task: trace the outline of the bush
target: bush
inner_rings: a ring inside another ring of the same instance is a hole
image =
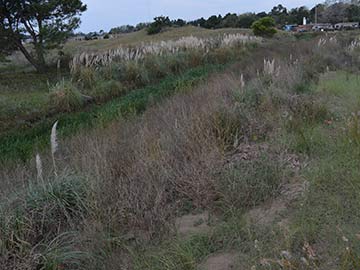
[[[171,22],[169,18],[169,17],[160,16],[154,18],[154,22],[151,24],[149,26],[147,30],[148,35],[151,35],[156,34],[161,32],[163,28],[167,26],[171,26]]]
[[[65,265],[72,269],[81,269],[81,266],[84,262],[84,254],[78,251],[77,235],[68,231],[76,231],[88,213],[87,194],[85,182],[82,178],[75,175],[70,175],[64,174],[53,181],[45,182],[31,186],[30,190],[20,197],[15,198],[6,203],[0,204],[0,262],[6,262],[6,267],[1,269],[62,269]]]
[[[134,62],[129,62],[124,65],[122,72],[121,70],[122,74],[121,76],[125,84],[126,83],[131,87],[141,87],[149,83],[150,79],[148,75],[148,71],[146,69],[143,64]]]
[[[83,96],[82,95],[76,87],[69,81],[62,80],[64,81],[59,82],[54,86],[50,88],[50,104],[53,108],[54,107],[63,111],[67,111],[68,112],[80,107],[84,104]]]
[[[273,160],[268,156],[264,156],[264,157],[246,161],[234,165],[234,167],[230,170],[226,170],[221,176],[221,181],[218,182],[218,191],[222,199],[224,209],[242,209],[256,206],[265,201],[277,195],[282,178],[282,171],[279,163]]]
[[[275,28],[275,21],[273,18],[269,17],[266,17],[262,18],[253,23],[251,27],[253,31],[256,36],[268,37],[272,37],[276,34],[277,30]]]
[[[95,69],[90,67],[85,67],[87,68],[82,68],[77,71],[73,76],[72,80],[77,83],[77,85],[83,89],[87,90],[91,89],[95,86],[98,79],[98,75],[96,70]]]
[[[90,94],[97,100],[100,101],[105,101],[112,97],[116,97],[121,95],[121,94],[125,93],[125,89],[123,87],[121,83],[115,80],[106,80],[102,81],[99,81],[97,85]]]

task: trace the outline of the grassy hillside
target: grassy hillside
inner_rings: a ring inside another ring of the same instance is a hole
[[[139,43],[147,43],[152,42],[172,40],[187,36],[206,37],[229,33],[230,34],[239,33],[250,34],[251,31],[248,29],[233,29],[229,28],[225,29],[216,29],[214,30],[191,26],[187,26],[183,27],[177,28],[172,28],[168,29],[161,33],[156,35],[147,35],[146,30],[142,30],[137,32],[126,34],[119,35],[117,38],[105,40],[80,41],[68,42],[64,48],[64,51],[71,54],[79,52],[87,51],[91,51],[104,50],[114,49],[120,46],[135,45]]]
[[[2,104],[0,112],[0,144],[1,160],[6,160],[12,157],[20,157],[24,159],[33,153],[34,148],[44,146],[45,127],[49,128],[50,123],[63,115],[83,113],[88,114],[93,111],[93,108],[116,98],[125,97],[133,92],[140,92],[149,85],[156,84],[167,78],[181,77],[181,75],[199,67],[208,66],[224,65],[242,58],[259,44],[260,40],[245,36],[236,36],[229,38],[217,35],[215,40],[211,36],[200,39],[189,39],[179,43],[179,46],[188,46],[189,48],[182,47],[173,52],[171,46],[178,46],[173,41],[165,42],[161,44],[155,43],[149,47],[154,52],[145,53],[142,59],[118,59],[114,56],[114,61],[107,64],[98,64],[84,66],[80,63],[71,73],[61,70],[54,73],[39,75],[35,73],[5,73],[0,80],[0,84],[4,87],[0,92],[0,103]],[[193,45],[192,42],[199,42],[206,45],[201,46]],[[227,49],[220,44],[226,42]],[[97,58],[102,57],[102,53],[98,54]],[[189,78],[190,84],[192,79],[197,78]]]
[[[65,44],[62,51],[69,56],[86,51],[94,52],[92,51],[105,51],[111,49],[115,49],[121,46],[133,46],[142,43],[164,41],[177,39],[188,36],[205,37],[215,36],[225,34],[234,34],[239,33],[250,34],[250,29],[233,29],[229,28],[223,29],[216,29],[214,30],[191,26],[184,26],[186,27],[164,29],[165,31],[156,35],[147,35],[146,30],[142,30],[137,32],[120,35],[113,39],[109,39],[82,41],[70,41]],[[20,52],[17,52],[8,58],[10,62],[0,63],[0,73],[8,73],[8,71],[13,72],[14,68],[19,71],[31,71],[33,69],[24,57]],[[46,58],[51,62],[56,62],[58,56],[56,51],[52,51],[47,54]]]
[[[4,269],[87,269],[217,270],[222,269],[332,269],[351,270],[360,268],[360,199],[359,162],[360,124],[359,120],[360,50],[357,33],[350,33],[328,35],[291,37],[282,35],[274,39],[234,46],[218,46],[206,52],[193,50],[131,62],[124,66],[115,61],[92,69],[80,67],[73,80],[66,80],[57,86],[59,97],[69,97],[60,105],[67,110],[40,119],[24,129],[17,127],[0,139],[0,152],[4,162],[0,166],[0,262]],[[78,108],[78,91],[98,97],[95,103]],[[114,89],[108,97],[100,89]],[[57,119],[57,129],[51,126]]]

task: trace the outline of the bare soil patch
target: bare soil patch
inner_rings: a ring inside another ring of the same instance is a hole
[[[202,212],[204,213],[196,214],[191,214],[185,215],[176,219],[176,228],[179,234],[186,237],[196,234],[202,233],[206,233],[210,231],[209,220],[209,213],[207,212]]]
[[[199,270],[229,270],[236,269],[237,258],[238,256],[234,253],[223,253],[219,254],[216,254],[211,256],[207,258],[203,264],[199,267]]]

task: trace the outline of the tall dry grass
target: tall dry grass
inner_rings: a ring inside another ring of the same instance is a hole
[[[217,37],[201,38],[191,36],[187,37],[183,37],[177,40],[173,40],[157,42],[153,42],[148,44],[142,44],[138,46],[130,47],[120,47],[114,50],[110,50],[106,52],[102,52],[90,53],[84,52],[73,57],[70,66],[72,73],[78,72],[83,67],[96,67],[107,66],[114,62],[139,61],[150,55],[158,56],[162,56],[166,54],[174,54],[183,51],[194,50],[198,50],[206,53],[216,48],[232,47],[242,45],[250,42],[257,43],[261,41],[260,38],[248,35],[238,34],[225,34]]]
[[[0,173],[1,177],[8,187],[1,192],[0,249],[0,262],[9,269],[39,269],[49,266],[78,269],[102,269],[101,264],[115,251],[121,254],[116,261],[116,265],[129,263],[129,255],[125,247],[130,243],[153,243],[162,239],[173,229],[174,217],[190,209],[215,208],[222,202],[222,210],[233,207],[240,209],[256,205],[277,195],[278,186],[282,184],[283,174],[276,158],[282,154],[278,152],[259,160],[237,163],[232,170],[224,166],[232,156],[237,154],[242,143],[247,145],[273,139],[283,125],[300,134],[304,125],[321,122],[327,113],[312,96],[307,96],[307,89],[299,86],[303,81],[316,77],[323,62],[317,63],[319,59],[329,61],[335,66],[346,65],[346,56],[335,61],[329,54],[318,50],[317,41],[299,43],[298,47],[281,49],[276,46],[259,51],[233,68],[234,72],[216,76],[196,89],[191,89],[147,110],[142,116],[118,120],[110,125],[90,131],[81,132],[73,138],[60,142],[56,162],[57,176],[53,175],[52,155],[42,155],[42,179],[36,180],[36,157],[30,165],[18,165],[12,168],[1,168]],[[76,231],[76,235],[68,239],[69,231]],[[22,190],[11,196],[9,191]],[[237,200],[238,193],[245,201]],[[289,150],[285,147],[281,151]]]

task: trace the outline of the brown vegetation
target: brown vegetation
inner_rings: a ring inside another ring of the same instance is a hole
[[[310,259],[314,244],[321,244],[321,239],[317,241],[311,228],[303,226],[293,232],[291,240],[274,229],[273,235],[263,233],[267,227],[256,230],[254,223],[245,229],[236,219],[236,226],[230,222],[253,208],[265,204],[276,205],[273,200],[285,190],[289,183],[303,184],[298,182],[302,169],[301,160],[315,156],[319,144],[307,133],[321,127],[331,115],[323,94],[313,91],[311,83],[315,83],[326,69],[351,69],[355,67],[347,61],[352,57],[339,40],[318,45],[318,40],[294,42],[285,40],[280,48],[278,42],[262,45],[258,51],[231,67],[226,73],[214,76],[202,85],[189,89],[157,105],[151,106],[143,115],[120,119],[91,131],[81,131],[76,136],[60,142],[59,151],[54,157],[58,176],[54,176],[51,156],[42,153],[43,177],[36,177],[34,162],[22,167],[2,168],[0,173],[4,186],[9,185],[8,192],[2,191],[0,230],[0,263],[10,269],[117,269],[120,264],[126,269],[163,269],[165,258],[139,262],[145,246],[157,244],[171,236],[175,225],[175,218],[195,210],[207,209],[229,225],[221,232],[216,232],[204,240],[209,247],[206,252],[213,253],[220,249],[239,248],[248,253],[247,266],[263,264],[278,267],[287,263],[302,270],[302,257],[312,268],[322,263]],[[194,263],[186,263],[186,254],[171,254],[179,263],[165,269],[194,269]],[[283,247],[291,248],[294,257],[290,259],[285,251],[281,260],[265,259],[274,255]],[[276,245],[260,252],[257,246],[258,238]],[[316,252],[336,268],[339,262],[328,258],[325,251],[318,248]],[[24,186],[16,196],[8,195],[15,186]],[[203,259],[207,254],[197,250],[197,259]],[[288,216],[291,220],[300,210],[296,210]],[[310,192],[305,203],[313,202]],[[269,224],[279,217],[275,210],[276,218],[271,217]],[[296,203],[297,195],[287,203]],[[342,253],[340,247],[335,253]],[[149,267],[154,260],[155,267]]]

